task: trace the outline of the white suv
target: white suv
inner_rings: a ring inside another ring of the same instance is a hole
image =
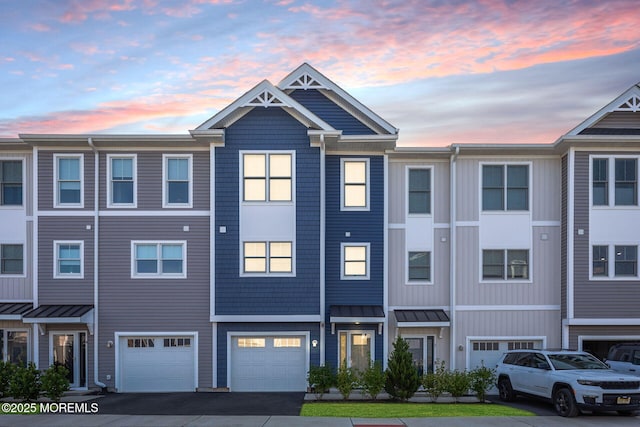
[[[616,372],[587,352],[563,350],[514,350],[506,353],[500,360],[496,368],[498,390],[501,400],[512,401],[519,395],[533,396],[550,400],[554,404],[557,414],[566,417],[578,416],[581,409],[591,411],[616,411],[624,415],[634,415],[640,407],[640,378]]]

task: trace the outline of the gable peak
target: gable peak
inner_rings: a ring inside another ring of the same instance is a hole
[[[305,90],[310,89],[327,89],[329,88],[310,74],[305,72],[298,77],[294,80],[288,83],[283,89],[301,89]]]
[[[640,96],[634,94],[629,98],[625,101],[621,103],[618,107],[613,109],[613,111],[640,112]]]

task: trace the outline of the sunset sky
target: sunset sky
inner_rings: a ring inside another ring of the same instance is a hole
[[[640,83],[640,3],[636,0],[507,0],[503,1],[421,0],[347,0],[325,1],[283,0],[0,0],[0,137],[16,137],[20,133],[188,133],[265,78],[276,84],[303,61],[310,64],[400,130],[399,146],[440,146],[455,143],[551,143],[636,83]]]

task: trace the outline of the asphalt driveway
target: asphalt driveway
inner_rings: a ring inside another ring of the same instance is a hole
[[[99,414],[142,415],[282,415],[299,416],[305,393],[300,392],[262,393],[253,392],[241,393],[202,393],[132,393],[108,394],[98,399],[99,409]]]

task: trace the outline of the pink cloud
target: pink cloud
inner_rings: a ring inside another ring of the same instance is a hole
[[[35,23],[30,25],[29,24],[29,28],[37,32],[47,32],[51,31],[51,27],[45,24],[39,23]]]

